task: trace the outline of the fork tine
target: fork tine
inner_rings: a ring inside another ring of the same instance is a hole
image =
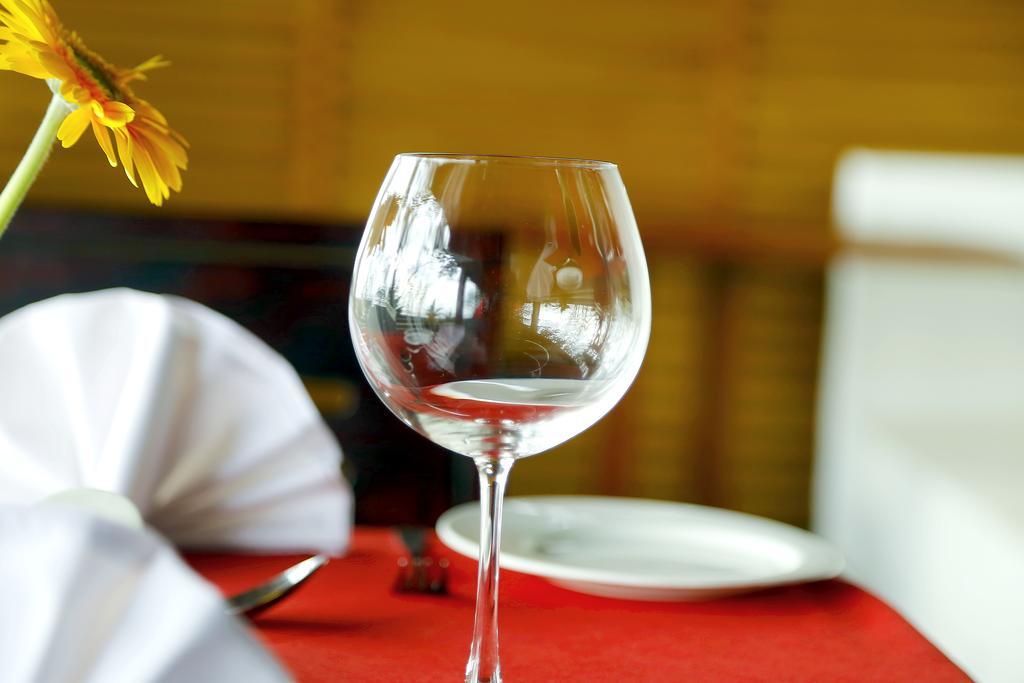
[[[394,592],[406,592],[410,590],[411,586],[411,570],[408,558],[404,557],[400,557],[397,561],[398,570],[392,588]]]
[[[413,593],[442,595],[447,594],[447,575],[448,561],[444,559],[437,560],[426,555],[428,531],[424,527],[410,526],[398,526],[395,530],[408,555],[398,559],[398,571],[393,584],[393,591],[401,593]]]
[[[433,579],[430,584],[429,591],[434,594],[444,595],[448,593],[447,589],[448,569],[449,564],[447,559],[440,559],[437,564],[437,571]]]

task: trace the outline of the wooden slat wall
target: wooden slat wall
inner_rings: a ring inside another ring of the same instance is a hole
[[[639,378],[632,397],[633,426],[636,431],[633,450],[628,454],[631,474],[622,492],[659,498],[692,500],[699,495],[700,485],[694,459],[700,433],[698,422],[702,415],[704,385],[702,381],[704,361],[708,354],[706,334],[709,314],[701,265],[691,260],[654,259],[650,264],[651,284],[654,295],[654,322],[646,372]]]
[[[622,165],[638,205],[677,218],[698,206],[703,161],[711,156],[702,132],[708,124],[705,97],[711,76],[703,66],[716,15],[705,3],[641,2],[631,4],[526,0],[513,3],[483,3],[467,0],[423,4],[398,0],[353,3],[351,64],[353,73],[350,120],[353,132],[349,163],[351,174],[343,212],[361,216],[394,152],[406,150],[458,150],[612,158]]]
[[[810,473],[810,445],[813,440],[814,392],[817,372],[822,300],[821,275],[768,267],[757,267],[734,270],[728,283],[727,314],[731,320],[725,358],[722,418],[718,435],[719,455],[717,502],[733,508],[767,514],[798,524],[807,520],[807,495]]]
[[[635,207],[647,230],[669,231],[713,225],[780,230],[826,228],[831,167],[840,151],[849,145],[1024,152],[1024,27],[1024,4],[1010,0],[952,0],[940,3],[839,0],[725,0],[720,3],[656,0],[631,3],[561,2],[480,3],[464,0],[419,3],[408,0],[239,0],[133,3],[126,0],[58,0],[58,10],[96,49],[119,63],[132,64],[160,52],[175,64],[139,87],[195,143],[185,193],[168,206],[168,211],[360,220],[393,153],[411,149],[452,149],[592,156],[617,160],[629,184]],[[98,151],[87,140],[82,149],[61,153],[36,190],[35,200],[145,211],[145,203],[111,172],[95,168]],[[0,166],[14,165],[46,103],[42,85],[12,74],[2,74]]]
[[[174,197],[164,213],[357,222],[362,220],[393,153],[409,150],[486,151],[609,158],[619,162],[649,246],[657,316],[647,365],[632,393],[608,420],[553,454],[524,462],[512,485],[522,492],[610,492],[712,502],[799,522],[805,519],[822,283],[832,168],[840,151],[852,145],[1024,153],[1024,4],[1014,0],[829,0],[644,0],[629,3],[529,0],[510,2],[379,0],[181,0],[171,3],[138,3],[125,0],[54,0],[66,21],[108,58],[128,65],[160,52],[175,64],[139,87],[194,144],[183,195]],[[75,150],[58,152],[31,197],[37,203],[147,213],[144,198],[106,165],[88,135]],[[0,170],[13,167],[46,103],[44,86],[11,74],[0,74]]]
[[[821,225],[828,214],[830,173],[837,155],[848,146],[1024,153],[1024,4],[1013,0],[962,0],[889,2],[885,0],[835,0],[825,3],[808,0],[750,2],[751,21],[749,87],[743,113],[744,125],[737,133],[745,138],[738,203],[744,220],[754,223]]]

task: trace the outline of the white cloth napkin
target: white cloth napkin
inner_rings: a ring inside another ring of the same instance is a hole
[[[224,316],[187,299],[116,289],[85,294],[65,295],[30,305],[0,320],[0,503],[31,503],[66,489],[84,487],[119,493],[134,502],[147,522],[180,546],[267,552],[320,551],[339,555],[347,545],[352,525],[352,495],[340,472],[341,449],[319,415],[293,368],[266,344]]]
[[[4,506],[0,508],[0,666],[0,680],[9,683],[139,683],[195,683],[235,681],[266,683],[291,680],[272,655],[251,637],[239,621],[225,612],[225,603],[218,593],[184,565],[172,548],[154,534],[111,523],[85,513],[44,506]]]

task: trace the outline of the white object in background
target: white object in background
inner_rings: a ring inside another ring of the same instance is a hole
[[[713,599],[763,588],[833,578],[843,569],[843,556],[828,543],[810,533],[776,521],[732,511],[683,503],[614,497],[572,496],[538,496],[508,499],[504,506],[501,567],[547,578],[554,583],[584,593],[625,599],[678,601]],[[454,507],[439,518],[436,529],[442,543],[468,557],[478,557],[479,507],[475,502]]]
[[[173,549],[152,533],[131,529],[91,515],[46,507],[7,507],[0,507],[0,614],[0,679],[6,683],[138,683],[218,683],[225,681],[272,683],[291,680],[274,657],[249,635],[240,621],[226,613],[222,597],[184,565]]]
[[[869,241],[940,244],[978,249],[989,249],[1024,254],[1024,158],[1015,156],[881,151],[858,149],[844,154],[837,167],[833,193],[833,216],[844,236]]]
[[[851,576],[888,601],[978,681],[1017,683],[1024,675],[1024,592],[1020,591],[1024,568],[1024,297],[1024,269],[959,262],[930,262],[845,256],[830,268],[815,477],[815,528],[845,551]],[[990,158],[943,156],[937,169],[928,170],[932,155],[891,154],[857,152],[852,163],[844,159],[836,178],[836,222],[847,240],[917,241],[1024,253],[1024,158],[988,166]],[[857,194],[868,188],[884,188],[884,194]],[[937,176],[960,182],[927,184]],[[921,211],[918,222],[910,221],[911,207]]]
[[[343,552],[350,537],[352,496],[340,473],[341,452],[292,367],[266,344],[224,316],[189,300],[118,289],[84,294],[64,295],[25,307],[0,320],[0,503],[32,503],[69,489],[92,488],[119,494],[131,500],[148,523],[184,547],[276,552]]]

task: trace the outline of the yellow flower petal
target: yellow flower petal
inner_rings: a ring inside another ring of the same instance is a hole
[[[100,102],[97,100],[92,101],[92,108],[100,122],[109,127],[115,128],[122,127],[133,120],[135,116],[134,110],[129,106],[121,102],[113,101]]]
[[[168,137],[164,138],[158,137],[152,137],[151,141],[159,147],[178,168],[187,169],[187,154],[184,148],[172,138]]]
[[[126,70],[125,75],[126,81],[141,80],[147,80],[148,76],[145,72],[155,69],[170,66],[170,62],[164,59],[161,55],[157,55],[130,69]]]
[[[123,129],[116,129],[112,131],[117,145],[117,149],[126,175],[133,186],[138,187],[135,175],[132,151],[132,142],[127,132]]]
[[[147,197],[151,203],[161,207],[164,197],[168,195],[166,186],[160,178],[147,152],[143,146],[137,144],[133,145],[133,156]]]
[[[17,38],[19,43],[28,48],[38,53],[39,52],[49,51],[50,47],[47,43],[37,40],[33,40],[19,35]]]
[[[42,79],[46,79],[51,77],[50,72],[34,58],[25,53],[6,53],[0,60],[0,69],[9,70],[32,77]]]
[[[90,119],[94,135],[101,148],[107,157],[110,166],[117,167],[117,160],[114,151],[113,145],[110,140],[110,133],[108,129],[100,124],[94,119]]]
[[[69,102],[85,105],[90,104],[93,100],[91,93],[86,89],[78,85],[72,80],[61,83],[59,90],[61,95]]]
[[[62,123],[58,131],[57,136],[64,148],[68,148],[76,143],[89,124],[91,117],[89,108],[84,107],[80,107],[69,114]]]
[[[166,130],[168,123],[166,119],[163,114],[154,108],[150,107],[150,116]]]
[[[51,50],[44,52],[39,52],[36,57],[45,68],[56,78],[67,84],[73,86],[77,84],[77,77],[74,71],[69,67],[65,61]]]
[[[174,164],[160,149],[153,144],[154,140],[143,139],[136,142],[144,146],[158,174],[163,182],[171,189],[179,193],[183,184],[177,167]]]
[[[29,7],[17,0],[4,0],[2,6],[7,14],[5,24],[15,27],[32,38],[39,39],[43,37],[38,27],[45,26],[45,22],[40,15],[40,10],[39,6]]]
[[[185,150],[190,149],[190,145],[186,139],[182,135],[177,132],[173,130],[169,130],[170,139],[175,141]]]

